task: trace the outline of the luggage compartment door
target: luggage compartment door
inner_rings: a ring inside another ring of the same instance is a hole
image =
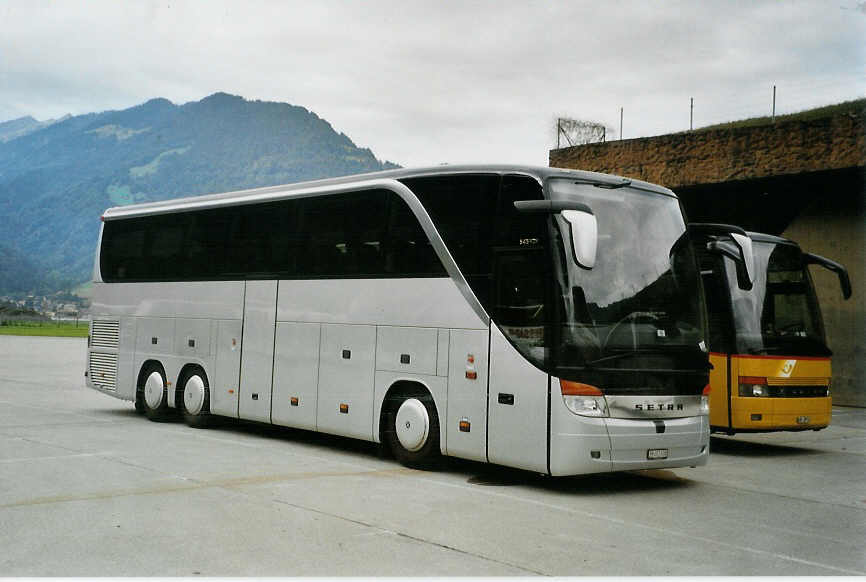
[[[244,305],[243,338],[242,342],[239,399],[239,418],[271,423],[271,396],[273,371],[276,304],[278,281],[246,281]]]

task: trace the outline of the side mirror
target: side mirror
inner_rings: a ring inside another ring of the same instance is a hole
[[[688,227],[690,232],[697,235],[706,235],[730,237],[732,242],[720,240],[712,240],[705,245],[708,251],[724,255],[735,261],[736,265],[738,286],[744,290],[752,290],[755,274],[754,253],[751,239],[742,228],[732,225],[712,223],[690,223]]]
[[[707,251],[729,257],[735,262],[738,287],[744,290],[751,290],[753,286],[753,278],[746,267],[745,254],[742,247],[730,241],[716,240],[712,240],[706,244]]]
[[[598,233],[596,218],[591,208],[584,203],[573,200],[547,200],[520,200],[513,203],[516,210],[523,213],[537,213],[550,214],[559,213],[565,219],[569,226],[571,236],[572,252],[575,262],[581,267],[588,270],[594,267],[596,260]],[[626,180],[623,184],[609,187],[627,186],[631,182]]]
[[[562,210],[561,215],[570,226],[572,248],[574,261],[583,269],[591,269],[595,266],[598,238],[597,221],[595,216],[588,207],[586,210]]]
[[[846,300],[850,298],[852,291],[850,280],[847,270],[844,266],[836,262],[821,256],[808,253],[803,253],[804,260],[808,264],[817,264],[837,274],[839,279],[843,297]]]
[[[751,238],[746,235],[731,232],[730,236],[739,249],[742,257],[745,274],[745,278],[748,286],[747,290],[751,288],[755,279],[755,269],[753,247]]]

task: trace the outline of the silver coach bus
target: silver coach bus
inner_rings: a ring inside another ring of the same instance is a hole
[[[95,260],[91,334],[88,341],[87,386],[130,402],[154,421],[180,415],[192,426],[203,426],[215,416],[226,416],[383,442],[403,464],[422,464],[441,454],[557,475],[706,464],[709,451],[707,328],[701,281],[679,202],[671,190],[604,174],[516,166],[445,166],[427,169],[394,171],[112,208],[105,212]]]

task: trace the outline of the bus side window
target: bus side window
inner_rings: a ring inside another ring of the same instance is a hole
[[[479,174],[429,178],[412,178],[403,181],[418,197],[431,217],[437,229],[467,282],[484,307],[489,309],[493,268],[491,251],[494,221],[490,219],[495,215],[499,188],[501,179],[499,175]]]
[[[147,232],[140,218],[121,221],[111,221],[107,222],[104,229],[102,250],[100,256],[100,270],[104,280],[110,282],[119,282],[139,279],[146,274],[144,270],[144,249]]]
[[[445,276],[446,272],[423,229],[405,201],[394,193],[391,197],[387,238],[384,249],[385,271],[389,274],[401,276]]]
[[[147,278],[153,280],[178,280],[183,278],[183,249],[185,232],[189,223],[189,216],[185,214],[168,214],[151,222],[149,246],[146,260],[147,268]]]

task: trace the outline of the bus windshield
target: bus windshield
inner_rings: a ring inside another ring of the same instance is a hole
[[[799,248],[794,245],[755,241],[753,245],[755,262],[755,279],[753,288],[749,291],[742,290],[737,285],[735,269],[731,261],[725,260],[725,269],[731,295],[738,350],[743,353],[773,355],[798,355],[829,356],[823,325],[813,285]]]
[[[681,382],[679,373],[664,375],[660,371],[687,370],[706,377],[705,313],[700,278],[678,200],[672,196],[630,188],[605,189],[567,179],[553,179],[548,182],[550,199],[579,201],[590,207],[597,220],[598,232],[596,261],[593,269],[584,269],[572,258],[569,226],[561,216],[554,217],[554,249],[561,255],[554,261],[561,308],[557,324],[555,366],[561,377],[578,376],[586,379],[588,372],[604,370],[606,375],[600,377],[608,393],[618,388],[620,392],[655,386],[660,393],[691,393],[704,387],[697,377]]]

